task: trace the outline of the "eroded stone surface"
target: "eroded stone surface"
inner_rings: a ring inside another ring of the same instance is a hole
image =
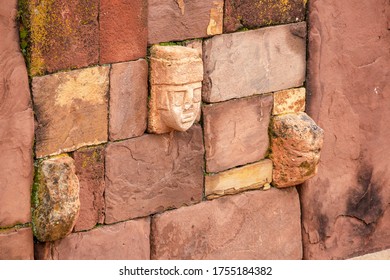
[[[292,89],[279,91],[274,93],[274,98],[273,115],[304,112],[305,108],[305,104],[306,92],[305,88],[295,88],[297,89]]]
[[[147,46],[147,0],[101,0],[100,3],[99,24],[100,50],[100,63],[107,63],[120,62],[138,59],[146,56]]]
[[[137,61],[115,64],[113,64],[110,74],[110,105],[109,136],[111,141],[118,140],[140,136],[145,132],[147,125],[147,117],[148,79],[148,67],[146,61],[142,59]]]
[[[203,92],[203,100],[207,102],[216,102],[264,93],[301,86],[305,79],[306,57],[306,23],[301,23],[270,27],[249,31],[220,35],[204,41],[203,57],[205,74]]]
[[[205,176],[205,194],[209,200],[210,199],[229,194],[233,194],[248,190],[261,188],[267,183],[272,183],[272,161],[268,159],[255,163],[216,174]]]
[[[38,125],[36,132],[36,155],[38,158],[75,150],[80,147],[90,145],[99,144],[107,141],[107,117],[108,111],[107,106],[107,96],[109,80],[109,67],[103,66],[71,71],[34,78],[32,84],[34,104]]]
[[[52,158],[38,161],[36,171],[35,180],[33,189],[32,202],[33,207],[32,220],[33,228],[35,237],[40,241],[53,241],[63,238],[71,232],[76,222],[79,215],[80,206],[79,193],[79,181],[75,173],[74,159],[66,155],[62,155]]]
[[[287,114],[273,117],[270,128],[271,142],[271,153],[270,158],[272,159],[274,167],[273,174],[273,185],[280,188],[294,186],[302,183],[312,177],[317,173],[317,167],[319,162],[321,149],[323,144],[324,132],[306,113],[300,113],[296,114]]]
[[[143,218],[145,219],[134,220],[113,225],[107,226],[102,226],[86,232],[74,233],[61,240],[55,242],[41,243],[36,245],[36,255],[38,259],[47,260],[148,260],[150,257],[150,245],[149,241],[150,229],[150,218]]]
[[[126,141],[108,144],[106,155],[106,223],[112,223],[138,217],[146,216],[150,214],[199,202],[202,198],[203,188],[203,160],[204,152],[203,147],[202,130],[200,126],[196,125],[186,132],[172,132],[171,134],[157,135],[150,134],[135,138]]]
[[[211,201],[205,202],[189,207],[185,207],[155,216],[152,221],[152,244],[151,259],[302,259],[302,252],[299,199],[295,188],[280,190],[275,188],[265,192],[261,191],[247,192],[232,196],[228,196]]]
[[[34,260],[34,253],[33,236],[31,228],[23,228],[19,229],[0,230],[0,260]]]
[[[97,223],[104,224],[104,211],[105,207],[103,194],[105,189],[104,166],[104,146],[93,147],[83,148],[75,152],[73,156],[76,170],[76,175],[79,179],[80,191],[80,212],[79,217],[75,225],[74,230],[79,231],[92,229]]]
[[[204,130],[205,147],[206,151],[206,168],[207,172],[219,172],[237,166],[257,161],[265,157],[269,146],[268,128],[270,119],[272,104],[273,100],[271,95],[266,95],[234,100],[210,105],[203,106]]]
[[[186,39],[205,37],[222,33],[223,21],[223,10],[224,0],[200,0],[196,1],[174,0],[148,0],[148,43],[153,44],[161,42],[176,41],[182,41]]]

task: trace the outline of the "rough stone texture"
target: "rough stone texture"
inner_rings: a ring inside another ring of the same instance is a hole
[[[272,119],[270,128],[271,142],[271,153],[270,158],[272,159],[274,167],[273,174],[273,185],[280,188],[295,186],[302,183],[312,177],[317,173],[317,167],[319,162],[321,149],[323,144],[324,135],[324,131],[319,127],[315,123],[306,113],[300,113],[296,114],[288,114],[276,116]]]
[[[265,157],[269,146],[269,142],[268,129],[270,118],[273,99],[271,95],[266,95],[228,101],[221,103],[203,106],[204,132],[206,155],[206,168],[207,172],[219,172],[237,166],[257,161]]]
[[[84,67],[98,62],[99,52],[98,19],[98,12],[99,0],[61,0],[57,1],[49,0],[32,0],[30,1],[24,0],[20,2],[25,11],[23,15],[24,28],[29,29],[30,38],[29,43],[30,75],[41,75],[47,72],[52,72],[63,69],[76,68]]]
[[[38,259],[47,260],[148,260],[150,257],[150,244],[149,240],[150,230],[150,218],[143,218],[145,219],[134,220],[113,225],[99,227],[87,232],[74,233],[59,241],[37,244],[35,251]]]
[[[100,30],[99,34],[100,38],[100,63],[107,63],[120,62],[137,59],[146,56],[147,46],[147,0],[100,0],[100,7],[99,22]]]
[[[247,192],[237,195],[225,197],[207,202],[203,202],[194,206],[181,208],[155,216],[152,221],[152,240],[151,259],[302,259],[302,253],[299,198],[296,190],[292,188],[284,190],[272,189],[266,192],[260,191]]]
[[[203,92],[203,100],[207,102],[217,102],[235,98],[270,92],[295,87],[301,86],[305,80],[306,58],[306,23],[299,23],[265,28],[257,30],[220,35],[204,41],[203,57],[205,74]]]
[[[109,132],[109,136],[111,141],[141,136],[145,132],[147,125],[147,119],[148,77],[148,66],[145,60],[142,59],[137,61],[115,64],[113,64],[110,74],[110,109]]]
[[[386,250],[378,252],[368,254],[352,258],[352,260],[390,260],[390,249],[388,250]]]
[[[300,193],[303,212],[304,243],[305,259],[343,259],[389,248],[390,242],[390,151],[389,147],[390,131],[390,68],[390,55],[389,51],[390,37],[385,10],[389,8],[389,2],[380,0],[362,1],[310,0],[309,73],[308,79],[309,115],[326,131],[318,175],[303,186]]]
[[[305,88],[295,88],[297,89],[292,89],[280,91],[274,93],[274,98],[273,115],[304,112],[305,108],[305,104],[306,92]]]
[[[149,0],[148,13],[148,43],[153,44],[161,42],[176,41],[182,41],[186,39],[198,38],[205,37],[222,33],[223,21],[223,10],[224,0],[200,0],[196,1],[178,0]]]
[[[0,227],[10,227],[17,224],[23,224],[29,222],[31,218],[30,211],[30,192],[33,176],[33,159],[34,119],[29,90],[28,77],[24,60],[20,52],[17,27],[16,28],[15,18],[17,14],[17,0],[11,0],[9,1],[2,1],[0,8],[0,32],[1,36],[0,43],[0,152]]]
[[[225,195],[238,193],[246,190],[262,188],[266,183],[272,183],[272,161],[266,158],[265,160],[252,164],[222,172],[217,174],[209,175],[205,177],[205,194],[209,200],[215,198]]]
[[[80,212],[79,217],[75,225],[74,230],[79,231],[92,229],[97,223],[104,224],[104,211],[105,207],[103,194],[105,189],[104,166],[104,146],[94,147],[82,148],[74,153],[74,158],[76,171],[76,175],[79,179],[80,191]]]
[[[52,158],[38,161],[36,171],[32,197],[32,220],[34,235],[39,241],[53,241],[63,238],[71,232],[76,222],[79,215],[80,206],[79,193],[79,181],[75,173],[74,161],[71,157],[64,155]]]
[[[66,72],[40,77],[35,77],[32,82],[32,87],[35,111],[38,124],[36,131],[36,156],[40,158],[45,156],[52,155],[75,150],[83,146],[99,144],[107,141],[107,116],[108,112],[107,97],[109,78],[109,67],[95,67],[85,69]]]
[[[24,228],[18,229],[14,228],[16,229],[0,230],[0,260],[34,260],[34,253],[33,236],[31,228]]]
[[[224,27],[224,32],[233,32],[241,28],[257,28],[263,26],[291,23],[305,20],[305,9],[307,0],[289,0],[285,1],[277,0],[262,0],[258,1],[248,0],[225,0]]]
[[[108,144],[106,155],[106,223],[112,223],[138,217],[145,216],[168,209],[192,204],[198,202],[202,199],[203,187],[203,160],[204,152],[201,126],[196,125],[185,133],[174,132],[170,134],[156,135],[151,134],[121,142]]]

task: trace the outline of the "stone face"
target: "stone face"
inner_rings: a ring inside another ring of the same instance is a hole
[[[83,146],[99,144],[107,141],[107,95],[109,80],[109,67],[94,67],[81,70],[66,72],[40,77],[35,77],[32,83],[33,97],[38,126],[36,130],[36,155],[38,158],[75,150]]]
[[[30,63],[30,75],[41,75],[47,72],[52,72],[63,69],[76,68],[84,67],[98,62],[99,52],[98,19],[98,12],[99,0],[88,0],[84,1],[74,0],[62,0],[58,1],[48,0],[41,1],[39,0],[25,1],[20,1],[25,11],[22,15],[22,20],[25,30],[29,27],[30,41],[29,53]]]
[[[151,48],[151,55],[150,59],[151,69],[150,81],[151,87],[151,97],[149,101],[149,116],[148,131],[152,133],[161,134],[175,130],[180,131],[187,131],[193,124],[200,113],[201,94],[203,74],[203,64],[199,52],[195,49],[189,47],[177,46],[162,46],[156,45]]]
[[[102,226],[86,232],[74,233],[61,240],[48,243],[42,243],[37,245],[36,252],[38,259],[51,260],[148,260],[150,257],[150,245],[149,241],[150,229],[150,218],[135,220],[108,226]]]
[[[274,98],[273,115],[304,112],[305,108],[305,104],[306,92],[305,88],[295,88],[297,89],[292,89],[279,91],[274,93]]]
[[[80,206],[79,193],[79,181],[75,173],[74,160],[68,156],[62,155],[57,157],[39,161],[36,172],[32,198],[33,209],[32,218],[33,229],[35,237],[40,241],[53,241],[63,238],[71,232],[76,222],[79,215]]]
[[[210,199],[229,194],[233,194],[252,189],[258,189],[262,187],[267,183],[272,183],[272,161],[266,158],[265,160],[252,164],[222,172],[217,174],[209,175],[205,177],[205,194],[209,200]]]
[[[237,166],[257,161],[264,158],[267,152],[269,145],[268,129],[272,105],[272,95],[266,95],[234,100],[210,105],[203,106],[204,134],[206,154],[206,168],[207,172],[219,172]]]
[[[389,161],[390,155],[389,143],[390,135],[390,92],[389,75],[390,55],[388,49],[390,42],[390,34],[387,26],[386,10],[389,6],[388,1],[343,1],[331,0],[325,1],[311,0],[310,7],[308,94],[309,99],[307,111],[325,131],[324,145],[321,154],[321,161],[317,176],[306,183],[301,190],[301,197],[304,234],[303,234],[305,257],[311,259],[343,259],[389,248],[390,240],[390,165]]]
[[[273,185],[280,188],[294,186],[302,183],[312,177],[317,173],[317,167],[319,162],[321,149],[323,144],[324,132],[306,113],[299,113],[297,114],[287,114],[273,117],[270,128],[271,140],[271,150],[272,152],[270,156],[273,162],[274,167],[273,174]]]
[[[142,59],[137,61],[115,64],[113,64],[110,74],[110,109],[109,132],[110,141],[112,141],[140,136],[145,132],[147,125],[147,113],[148,83],[148,66],[145,60]]]
[[[222,33],[223,21],[223,10],[224,0],[203,0],[195,1],[173,0],[148,0],[148,43],[153,44],[161,42],[176,41],[182,41],[186,39],[205,37]]]
[[[34,114],[31,108],[31,103],[27,71],[23,57],[20,52],[19,39],[16,22],[17,8],[17,0],[3,1],[0,6],[0,32],[1,36],[0,45],[0,157],[0,227],[11,227],[17,224],[23,224],[27,223],[31,220],[30,207],[31,187],[33,176],[33,156],[34,122]]]
[[[205,102],[218,102],[230,99],[270,92],[301,86],[305,80],[306,58],[306,26],[304,22],[295,24],[264,28],[256,30],[220,35],[204,41],[203,57],[205,74],[202,95]]]
[[[120,62],[139,59],[146,56],[147,46],[147,0],[101,0],[100,3],[99,24],[100,28],[99,34],[100,40],[100,63],[107,63]]]
[[[98,146],[96,147],[83,148],[73,153],[76,171],[76,175],[79,179],[80,191],[80,212],[79,217],[75,225],[74,230],[79,231],[92,229],[97,223],[104,224],[104,212],[105,206],[103,194],[105,189],[104,166],[104,146]]]
[[[14,228],[15,229],[0,230],[0,260],[34,260],[34,251],[33,236],[31,228],[22,228],[18,229]]]
[[[108,144],[106,155],[106,190],[105,194],[106,204],[106,223],[111,223],[148,215],[170,209],[192,204],[198,202],[202,199],[203,187],[203,160],[204,152],[203,147],[202,130],[200,126],[196,125],[185,133],[175,132],[170,134],[158,135],[151,134],[121,142]]]
[[[152,240],[151,259],[302,259],[302,252],[299,199],[295,188],[285,190],[272,189],[266,192],[260,191],[247,192],[238,195],[230,196],[167,212],[155,216],[152,221]]]
[[[287,1],[273,0],[258,1],[246,0],[225,0],[224,28],[224,32],[233,32],[244,27],[253,29],[263,26],[282,24],[297,22],[305,19],[306,0],[291,0]]]

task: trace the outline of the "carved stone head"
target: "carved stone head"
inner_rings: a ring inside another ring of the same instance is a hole
[[[201,91],[203,75],[203,65],[202,60],[198,51],[189,47],[177,46],[156,46],[151,47],[151,56],[150,60],[151,70],[150,76],[151,92],[148,131],[153,133],[160,134],[172,131],[172,130],[185,131],[191,127],[200,113],[201,95]]]

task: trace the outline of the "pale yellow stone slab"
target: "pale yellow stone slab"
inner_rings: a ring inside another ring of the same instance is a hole
[[[277,115],[291,113],[305,112],[305,100],[306,92],[305,88],[295,88],[293,89],[283,90],[274,93],[274,102],[273,115]]]
[[[390,249],[382,251],[381,251],[374,253],[364,255],[353,258],[350,260],[390,260]]]
[[[211,175],[205,177],[205,193],[208,199],[213,199],[224,195],[233,194],[252,189],[259,189],[272,181],[272,171],[273,167],[272,160],[266,159],[259,162],[219,173]]]

